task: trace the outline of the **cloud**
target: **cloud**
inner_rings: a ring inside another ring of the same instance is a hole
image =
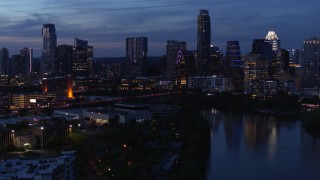
[[[17,0],[13,1],[0,1],[0,36],[4,41],[0,40],[0,45],[15,49],[19,49],[27,44],[37,49],[41,49],[42,43],[41,33],[42,23],[55,23],[58,37],[58,43],[72,44],[74,37],[87,40],[97,49],[97,56],[124,56],[124,41],[125,37],[147,36],[149,40],[149,47],[151,55],[163,55],[167,39],[187,41],[189,49],[195,49],[196,39],[196,23],[199,9],[204,8],[210,11],[212,26],[212,40],[215,45],[225,46],[227,40],[238,39],[243,48],[243,52],[250,51],[252,39],[263,38],[269,29],[274,29],[282,40],[281,44],[287,48],[299,47],[304,38],[319,35],[320,23],[316,18],[318,14],[318,8],[320,4],[319,0],[308,0],[308,4],[299,0],[267,0],[263,1],[251,0],[220,0],[210,1],[188,0],[155,0],[151,1],[145,0],[66,0]],[[40,54],[40,50],[34,54]]]

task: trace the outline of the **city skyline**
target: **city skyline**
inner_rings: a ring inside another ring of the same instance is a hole
[[[41,28],[43,24],[50,23],[55,24],[58,44],[72,44],[74,37],[88,40],[95,49],[94,57],[115,56],[125,56],[125,38],[130,37],[136,37],[143,36],[149,38],[149,56],[160,56],[165,54],[165,48],[167,40],[187,41],[189,50],[196,50],[196,36],[197,16],[200,9],[206,9],[210,12],[212,28],[211,38],[213,46],[219,46],[225,53],[226,42],[230,40],[239,40],[241,47],[241,52],[246,53],[250,52],[252,40],[265,37],[269,30],[275,30],[281,42],[284,49],[301,48],[304,40],[310,37],[319,36],[320,25],[314,17],[318,16],[317,8],[320,2],[311,0],[307,3],[296,0],[284,0],[280,2],[275,0],[261,1],[246,0],[241,2],[233,0],[224,1],[218,0],[213,2],[193,0],[159,0],[150,2],[143,0],[125,0],[120,2],[112,0],[107,2],[99,0],[80,0],[76,1],[48,0],[43,1],[33,0],[27,1],[17,0],[0,2],[1,15],[0,36],[0,46],[9,49],[10,56],[18,53],[21,48],[26,47],[34,48],[35,57],[40,57],[42,48]]]

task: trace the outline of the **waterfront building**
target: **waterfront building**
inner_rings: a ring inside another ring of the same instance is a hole
[[[207,91],[212,92],[217,91],[221,92],[222,91],[234,91],[233,80],[232,78],[228,78],[215,76],[196,76],[194,77],[189,77],[188,80],[188,88],[191,89],[199,89],[202,91]]]
[[[235,40],[233,41],[227,41],[226,53],[225,58],[225,69],[224,76],[227,77],[232,77],[233,79],[235,90],[235,91],[242,92],[243,92],[243,77],[244,79],[243,70],[243,60],[241,56],[239,41]]]
[[[244,93],[247,94],[251,94],[260,95],[263,93],[262,90],[261,82],[268,77],[268,73],[267,68],[268,64],[265,58],[266,57],[261,54],[256,54],[250,53],[244,57]]]
[[[320,86],[320,39],[318,38],[309,38],[311,39],[306,39],[303,44],[303,50],[302,54],[303,58],[303,62],[302,67],[303,67],[302,86],[304,88],[319,88]]]
[[[209,14],[209,10],[201,9],[197,19],[197,58],[196,56],[197,62],[197,75],[202,76],[207,76],[212,74],[209,71],[209,66],[208,66],[210,59],[210,55],[211,35],[211,23]]]
[[[263,81],[263,94],[269,96],[274,96],[278,94],[280,88],[280,84],[278,79],[272,78],[270,78]]]
[[[148,39],[145,37],[134,37],[130,38],[126,38],[126,60],[127,76],[132,77],[146,76],[147,75],[146,71],[147,67],[148,49]]]
[[[57,38],[55,26],[54,24],[44,24],[42,30],[43,46],[42,55],[40,63],[40,71],[42,74],[42,75],[46,74],[47,75],[54,75],[55,71],[55,53],[57,45]]]

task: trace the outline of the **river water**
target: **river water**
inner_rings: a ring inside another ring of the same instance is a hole
[[[237,115],[230,113],[224,113],[212,109],[203,111],[203,115],[211,122],[211,147],[209,159],[209,165],[207,175],[207,180],[288,180],[320,180],[320,139],[311,136],[302,128],[300,120],[286,120],[276,119],[272,116],[268,115]]]

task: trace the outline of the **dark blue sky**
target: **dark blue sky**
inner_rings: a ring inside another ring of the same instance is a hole
[[[10,55],[20,52],[18,50],[26,46],[34,48],[36,58],[40,55],[42,46],[41,28],[43,23],[52,23],[56,24],[58,44],[73,44],[73,37],[88,40],[94,47],[94,57],[113,56],[125,56],[125,37],[145,36],[149,39],[149,56],[156,56],[165,54],[166,40],[175,40],[186,41],[190,50],[196,49],[196,26],[197,16],[201,8],[208,9],[210,13],[212,26],[212,43],[224,50],[227,40],[239,40],[242,52],[247,54],[250,50],[252,40],[256,38],[264,38],[269,30],[275,30],[281,41],[281,46],[286,49],[298,48],[302,46],[303,40],[310,37],[319,36],[320,28],[319,14],[320,10],[320,0],[314,0],[200,0],[82,0],[1,0],[0,5],[0,46],[9,48]]]

